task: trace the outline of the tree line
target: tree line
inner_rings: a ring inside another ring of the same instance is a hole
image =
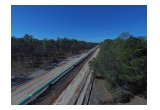
[[[52,39],[46,39],[46,38],[41,40],[34,38],[32,35],[26,34],[22,38],[18,38],[14,36],[11,37],[11,64],[19,62],[23,65],[27,63],[29,66],[33,67],[37,67],[41,64],[48,64],[53,63],[65,58],[67,56],[73,55],[74,54],[78,54],[82,52],[83,51],[90,49],[98,44],[96,43],[83,41],[79,41],[75,39],[61,38],[57,38],[56,40]]]
[[[114,100],[118,102],[127,102],[131,100],[134,96],[134,95],[146,92],[147,90],[147,42],[146,37],[136,37],[128,33],[121,33],[117,38],[113,40],[109,39],[106,40],[100,44],[100,51],[97,57],[90,61],[89,65],[93,72],[97,78],[105,78],[107,82],[107,88],[112,91]]]

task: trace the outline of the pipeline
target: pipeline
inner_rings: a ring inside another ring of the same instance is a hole
[[[47,87],[48,87],[48,85],[55,83],[57,81],[59,81],[57,80],[61,78],[71,70],[82,61],[88,56],[95,50],[99,47],[97,46],[92,49],[83,57],[75,63],[71,65],[67,68],[61,72],[55,77],[48,81],[48,82],[37,89],[32,93],[27,96],[23,99],[18,102],[17,105],[22,105],[26,104],[29,100],[34,98],[37,94],[41,92]]]

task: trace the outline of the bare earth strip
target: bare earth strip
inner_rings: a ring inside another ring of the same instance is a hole
[[[31,93],[37,89],[38,88],[45,84],[45,83],[56,76],[62,71],[69,66],[73,64],[79,60],[80,59],[88,53],[85,53],[80,56],[80,57],[72,59],[65,64],[57,67],[52,70],[49,72],[30,81],[24,84],[17,88],[11,93],[11,104],[14,105],[16,104],[21,100],[26,97]]]
[[[89,103],[89,105],[102,105],[106,104],[106,103],[110,105],[111,103],[112,105],[113,100],[113,96],[112,95],[108,90],[106,87],[106,81],[103,79],[97,79],[95,78],[92,91]]]
[[[88,73],[89,75],[89,69],[88,62],[95,57],[96,57],[99,51],[99,49],[97,49],[97,50],[93,55],[87,62],[80,71],[77,75],[73,80],[67,87],[59,96],[52,104],[57,105],[55,104],[60,105],[64,105],[71,104],[70,101],[75,98],[73,97],[76,96],[74,97],[78,96],[73,94],[78,94],[80,91],[78,91],[78,88],[82,82],[83,81],[85,80],[83,80],[87,75]],[[77,91],[78,93],[76,93]]]

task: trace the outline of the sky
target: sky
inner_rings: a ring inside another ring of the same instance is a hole
[[[58,37],[62,38],[66,37],[67,38],[87,41],[96,42],[100,42],[106,39],[113,39],[123,32],[128,32],[133,35],[136,36],[147,36],[147,6],[145,5],[100,5],[88,5],[90,6],[84,5],[86,6],[80,5],[63,5],[65,6],[59,5],[12,5],[11,8],[11,36],[19,37],[23,37],[25,35],[23,34],[28,34],[33,35],[34,38],[42,39],[46,38],[51,39],[57,39]]]

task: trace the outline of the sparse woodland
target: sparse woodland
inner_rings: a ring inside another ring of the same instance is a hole
[[[94,72],[95,76],[98,78],[104,78],[107,82],[107,87],[113,94],[114,100],[117,102],[127,102],[131,100],[134,96],[135,95],[143,94],[143,95],[146,99],[147,83],[147,42],[146,37],[136,37],[128,33],[121,33],[117,38],[113,40],[109,39],[106,40],[100,44],[100,51],[98,57],[89,62],[90,67]]]
[[[94,71],[93,72],[96,78],[101,78],[105,79],[107,83],[106,87],[112,92],[114,100],[117,102],[127,102],[131,100],[136,95],[140,94],[145,98],[147,98],[147,45],[147,41],[146,37],[142,36],[137,37],[132,35],[128,33],[122,33],[115,39],[107,39],[100,43],[100,50],[98,56],[89,62],[90,69]],[[38,68],[45,65],[56,63],[69,56],[79,54],[98,45],[98,43],[79,41],[75,39],[61,38],[57,38],[56,40],[52,39],[45,39],[39,40],[30,35],[26,34],[21,38],[17,38],[13,36],[11,38],[11,66],[13,70],[18,68],[27,68],[31,71],[31,68]],[[19,70],[15,71],[18,72]]]
[[[23,67],[26,68],[37,68],[44,64],[44,65],[47,64],[55,63],[69,56],[81,53],[97,45],[97,43],[87,42],[83,41],[79,41],[75,39],[61,38],[57,38],[56,40],[52,39],[44,39],[40,40],[35,38],[31,35],[25,34],[24,37],[20,38],[18,38],[14,36],[11,37],[11,64],[13,68],[12,68],[14,71],[14,68],[19,68],[15,65],[18,64]]]

